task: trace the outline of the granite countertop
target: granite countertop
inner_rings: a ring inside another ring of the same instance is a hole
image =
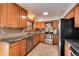
[[[64,39],[68,42],[69,42],[72,47],[79,53],[79,39]]]
[[[32,34],[29,34],[25,32],[20,32],[22,33],[13,33],[5,35],[1,35],[0,37],[0,41],[9,43],[21,40],[25,38],[26,38],[39,34],[43,32],[36,32]]]

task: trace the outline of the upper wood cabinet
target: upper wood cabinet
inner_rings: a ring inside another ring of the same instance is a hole
[[[36,24],[36,28],[42,28],[40,29],[45,28],[45,23],[43,22],[37,22]]]
[[[58,28],[59,22],[58,20],[53,20],[53,28]]]
[[[40,28],[40,22],[36,22],[36,28]]]
[[[74,10],[72,9],[65,17],[65,19],[68,19],[74,17]]]
[[[0,6],[0,27],[6,27],[7,26],[6,23],[6,4],[1,3]]]
[[[34,22],[33,25],[33,30],[37,29],[36,28],[36,22]]]
[[[3,3],[1,4],[0,5],[0,27],[7,27],[18,28],[22,28],[26,26],[26,20],[27,12],[17,5],[12,3]]]
[[[43,22],[41,22],[41,28],[45,28],[45,23]]]
[[[26,27],[27,21],[27,17],[26,19],[27,13],[27,12],[21,8],[20,9],[20,26],[21,28]]]
[[[6,3],[6,11],[7,9],[6,14],[6,20],[7,24],[6,22],[8,28],[9,27],[19,27],[19,8],[16,4],[12,4],[8,3],[7,5]]]
[[[79,29],[79,3],[74,9],[74,13],[75,23],[75,27],[78,27]]]

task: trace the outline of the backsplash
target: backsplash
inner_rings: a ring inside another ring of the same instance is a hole
[[[22,29],[10,28],[0,28],[0,34],[3,33],[7,33],[5,34],[10,33],[17,33],[22,32]]]

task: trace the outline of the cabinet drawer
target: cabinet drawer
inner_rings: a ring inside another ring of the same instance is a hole
[[[13,42],[15,43],[10,43],[9,47],[13,47],[19,45],[21,43],[19,42]]]

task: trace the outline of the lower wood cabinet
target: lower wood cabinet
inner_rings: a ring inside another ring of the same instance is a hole
[[[9,51],[9,55],[12,56],[24,56],[26,53],[26,39],[24,39],[22,40],[17,42],[11,43],[10,44]]]
[[[20,42],[13,42],[15,43],[10,43],[9,46],[9,55],[12,56],[20,56]]]
[[[40,35],[38,34],[34,36],[33,37],[33,47],[39,43],[39,41]]]
[[[40,34],[40,42],[44,42],[45,35],[44,34]]]
[[[33,47],[37,44],[36,41],[36,36],[33,36]]]
[[[54,45],[58,45],[58,36],[55,34],[53,37],[53,41]]]
[[[66,42],[65,43],[64,47],[65,49],[64,53],[65,55],[66,56],[71,56],[70,44]]]
[[[27,42],[25,38],[24,40],[20,41],[20,47],[21,51],[20,49],[21,55],[22,56],[24,56],[27,52],[26,48],[27,50],[26,42]]]
[[[27,53],[26,48],[27,47],[26,44],[26,39],[22,39],[22,40],[14,42],[4,42],[0,41],[0,56],[23,56]]]

